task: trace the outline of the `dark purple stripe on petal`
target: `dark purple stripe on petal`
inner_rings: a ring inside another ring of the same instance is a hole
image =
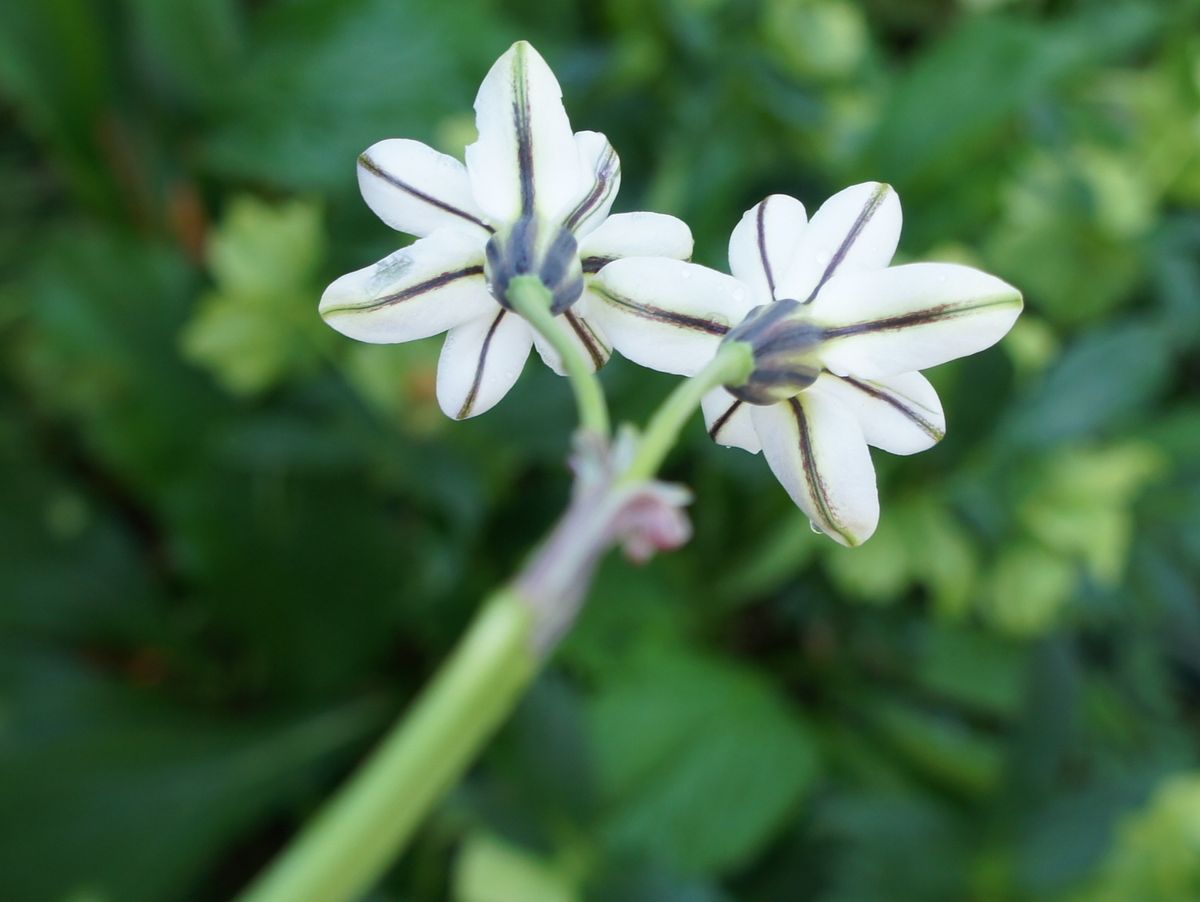
[[[744,402],[738,400],[734,400],[721,415],[716,418],[708,432],[710,436],[714,441],[719,440],[719,436],[721,431],[728,423]]]
[[[596,369],[604,365],[608,358],[608,350],[598,338],[587,323],[573,312],[568,310],[564,315],[568,323],[587,351]]]
[[[982,310],[999,306],[1012,306],[1013,299],[1006,297],[973,304],[942,304],[922,310],[866,322],[826,327],[823,334],[827,340],[865,334],[894,331],[952,320]]]
[[[367,154],[363,152],[358,158],[358,164],[376,177],[381,179],[396,188],[428,204],[472,223],[489,232],[494,232],[492,227],[474,215],[422,191],[383,169],[370,158]]]
[[[716,336],[724,336],[730,329],[726,323],[710,319],[678,313],[651,306],[614,293],[611,289],[593,284],[592,288],[600,294],[610,303],[624,311],[646,319],[668,325],[705,333]]]
[[[804,303],[812,301],[820,290],[834,275],[858,237],[886,198],[891,189],[889,185],[880,185],[871,196],[856,218],[849,231],[834,254],[818,282]]]
[[[583,274],[593,274],[597,273],[606,265],[617,259],[617,257],[589,256],[581,259]]]
[[[521,209],[524,216],[532,216],[534,208],[533,138],[530,117],[528,79],[524,45],[517,44],[516,60],[513,108],[514,126],[518,147],[518,167],[521,195]]]
[[[946,436],[941,427],[907,403],[907,398],[896,395],[875,384],[843,375],[835,375],[826,371],[830,375],[863,393],[894,408],[915,426],[935,441],[941,441]]]
[[[416,298],[427,293],[444,287],[458,280],[478,277],[482,279],[484,272],[483,266],[475,265],[458,270],[445,272],[397,292],[380,297],[367,304],[332,307],[325,310],[325,315],[334,314],[370,312]]]
[[[611,145],[606,145],[595,169],[595,181],[590,192],[565,219],[564,224],[565,228],[574,231],[582,221],[603,203],[612,192],[616,184],[616,175],[619,171],[619,160]]]
[[[854,537],[839,526],[830,503],[827,488],[816,463],[812,444],[811,427],[802,403],[794,397],[788,403],[797,427],[797,437],[803,472],[808,489],[808,493],[816,508],[817,519],[821,521],[817,524],[823,531],[839,533],[851,545],[855,544]]]
[[[935,441],[940,441],[945,435],[944,430],[922,414],[904,398],[890,392],[875,384],[850,377],[840,377],[830,373],[829,374],[859,391],[894,408]]]
[[[758,207],[756,219],[756,235],[757,245],[762,267],[768,286],[771,297],[775,299],[775,281],[766,246],[765,223],[765,216],[769,198],[763,200]]]
[[[464,401],[457,414],[456,419],[465,419],[470,413],[475,403],[482,381],[492,341],[499,326],[509,311],[501,309],[492,321],[484,340],[477,363],[472,384]]]

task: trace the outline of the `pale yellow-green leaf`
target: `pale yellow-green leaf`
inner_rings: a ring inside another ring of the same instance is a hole
[[[456,862],[453,889],[454,902],[577,902],[580,898],[578,891],[565,876],[544,859],[486,833],[476,833],[467,839]]]
[[[207,253],[209,269],[221,291],[233,294],[269,295],[308,286],[324,254],[324,239],[320,206],[298,199],[274,205],[249,195],[234,199],[229,205],[217,230],[210,235]]]
[[[1093,579],[1112,586],[1121,577],[1133,533],[1131,505],[1140,489],[1159,473],[1163,465],[1161,458],[1151,447],[1134,441],[1108,448],[1067,450],[1054,457],[1036,478],[1034,487],[1017,511],[1025,530],[1050,550],[1084,561]]]
[[[1055,359],[1059,351],[1059,341],[1053,330],[1046,321],[1026,311],[1016,322],[1002,344],[1018,372],[1024,376],[1031,376],[1041,372]]]
[[[1070,560],[1032,542],[1022,542],[1004,549],[995,564],[984,593],[984,613],[988,620],[999,629],[1017,636],[1035,636],[1043,634],[1054,627],[1076,587],[1078,580],[1077,569]]]
[[[1092,885],[1077,895],[1078,902],[1173,902],[1200,898],[1200,773],[1187,773],[1171,777],[1161,783],[1147,805],[1139,812],[1126,819],[1117,829],[1112,849],[1105,859],[1099,876]]]
[[[1066,501],[1126,503],[1153,477],[1161,471],[1163,464],[1161,456],[1152,446],[1133,441],[1102,448],[1068,450],[1053,458],[1043,479],[1046,493]]]
[[[239,198],[231,203],[228,212],[210,238],[208,259],[216,288],[202,295],[181,336],[182,351],[189,360],[208,369],[229,392],[242,395],[253,395],[266,391],[288,378],[313,368],[333,342],[333,333],[321,321],[316,311],[321,289],[313,277],[321,258],[323,241],[320,210],[315,205],[295,200],[274,206],[253,198]]]
[[[762,25],[767,51],[778,64],[797,75],[812,78],[834,78],[848,75],[860,64],[867,49],[867,30],[862,11],[854,5],[843,0],[811,0],[807,2],[792,0],[771,0],[765,7]]]
[[[1080,146],[1053,152],[1031,152],[1018,169],[1017,176],[1006,192],[1001,215],[987,247],[988,268],[1021,273],[1021,288],[1028,298],[1037,298],[1040,311],[1054,322],[1074,324],[1101,314],[1130,298],[1130,288],[1141,274],[1142,261],[1137,247],[1147,231],[1155,192],[1144,172],[1133,170],[1103,148]]]

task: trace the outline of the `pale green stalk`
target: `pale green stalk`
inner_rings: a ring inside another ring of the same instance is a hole
[[[551,313],[552,294],[536,276],[517,276],[508,285],[507,298],[513,309],[525,319],[547,340],[560,356],[574,392],[581,426],[605,438],[609,433],[609,418],[604,394],[596,374],[576,343],[564,328],[560,319]]]
[[[356,898],[371,886],[403,847],[432,805],[451,787],[513,707],[537,671],[538,661],[533,639],[534,616],[531,607],[513,591],[505,588],[489,598],[438,675],[348,782],[243,897],[246,902],[339,902]]]
[[[640,440],[633,460],[624,475],[624,481],[631,482],[652,478],[657,472],[667,454],[677,441],[680,430],[698,407],[705,394],[721,385],[738,385],[748,378],[754,367],[753,353],[749,345],[739,342],[731,342],[720,346],[717,354],[707,366],[694,376],[680,383],[653,415]]]
[[[713,361],[695,376],[680,384],[651,419],[629,467],[601,487],[578,492],[553,532],[510,585],[490,597],[438,674],[360,768],[242,897],[243,902],[346,902],[364,894],[401,852],[429,810],[460,777],[518,701],[550,649],[574,617],[588,587],[595,564],[619,536],[623,500],[632,497],[631,488],[652,478],[705,393],[720,385],[741,383],[753,369],[749,347],[735,343],[722,346]],[[583,428],[600,436],[599,452],[607,454],[608,414],[599,382],[550,310],[550,294],[538,281],[521,277],[510,284],[510,302],[557,348],[572,379]]]

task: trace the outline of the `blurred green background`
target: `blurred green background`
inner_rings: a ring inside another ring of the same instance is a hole
[[[1002,346],[931,373],[948,409],[949,435],[938,449],[907,460],[876,453],[884,507],[879,534],[855,552],[813,535],[759,458],[709,445],[697,419],[666,473],[696,488],[694,542],[644,568],[608,561],[581,622],[513,720],[371,899],[472,902],[799,900],[1200,900],[1200,15],[1195,2],[1010,0],[583,0],[577,3],[384,0],[11,0],[0,7],[0,899],[20,901],[223,900],[243,885],[355,764],[445,654],[485,590],[509,574],[562,508],[570,482],[562,463],[573,412],[568,386],[535,361],[497,410],[462,425],[443,419],[432,395],[438,341],[374,348],[337,337],[315,315],[322,286],[406,241],[375,219],[356,194],[355,154],[383,136],[417,137],[456,154],[472,137],[471,100],[487,67],[517,37],[533,40],[560,77],[575,127],[607,132],[624,161],[619,210],[671,211],[693,225],[697,261],[723,268],[727,235],[743,211],[771,191],[797,195],[812,209],[840,186],[870,178],[894,183],[907,213],[899,259],[963,260],[998,274],[1026,292],[1027,312]],[[619,417],[641,421],[673,381],[615,359],[603,375]]]

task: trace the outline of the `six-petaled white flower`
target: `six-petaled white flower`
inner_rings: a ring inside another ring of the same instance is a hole
[[[321,297],[320,312],[331,326],[350,337],[369,342],[397,343],[448,332],[438,364],[437,397],[444,413],[461,420],[494,407],[515,383],[533,345],[547,364],[562,374],[562,360],[546,341],[506,305],[505,288],[512,275],[537,275],[553,293],[554,308],[595,369],[611,355],[610,341],[592,313],[597,304],[587,285],[606,262],[632,254],[687,259],[693,247],[689,228],[675,217],[647,212],[608,215],[620,182],[619,160],[605,136],[595,132],[572,133],[556,78],[532,46],[519,41],[496,62],[482,83],[475,102],[478,141],[466,149],[466,164],[410,139],[383,140],[358,158],[359,183],[366,203],[386,224],[420,239],[375,264],[335,280]]]
[[[730,276],[677,260],[624,259],[605,266],[592,288],[605,304],[597,316],[618,351],[641,365],[680,375],[694,375],[710,361],[728,332],[755,348],[756,371],[744,387],[711,391],[702,404],[709,433],[717,442],[764,454],[771,469],[816,528],[845,545],[858,545],[874,532],[880,512],[869,445],[902,455],[928,449],[943,437],[946,423],[937,393],[918,371],[987,348],[1007,333],[1022,308],[1021,293],[1001,280],[971,267],[936,262],[889,266],[900,236],[901,212],[897,196],[888,185],[867,182],[834,195],[808,220],[801,202],[775,194],[747,212],[730,237]]]

